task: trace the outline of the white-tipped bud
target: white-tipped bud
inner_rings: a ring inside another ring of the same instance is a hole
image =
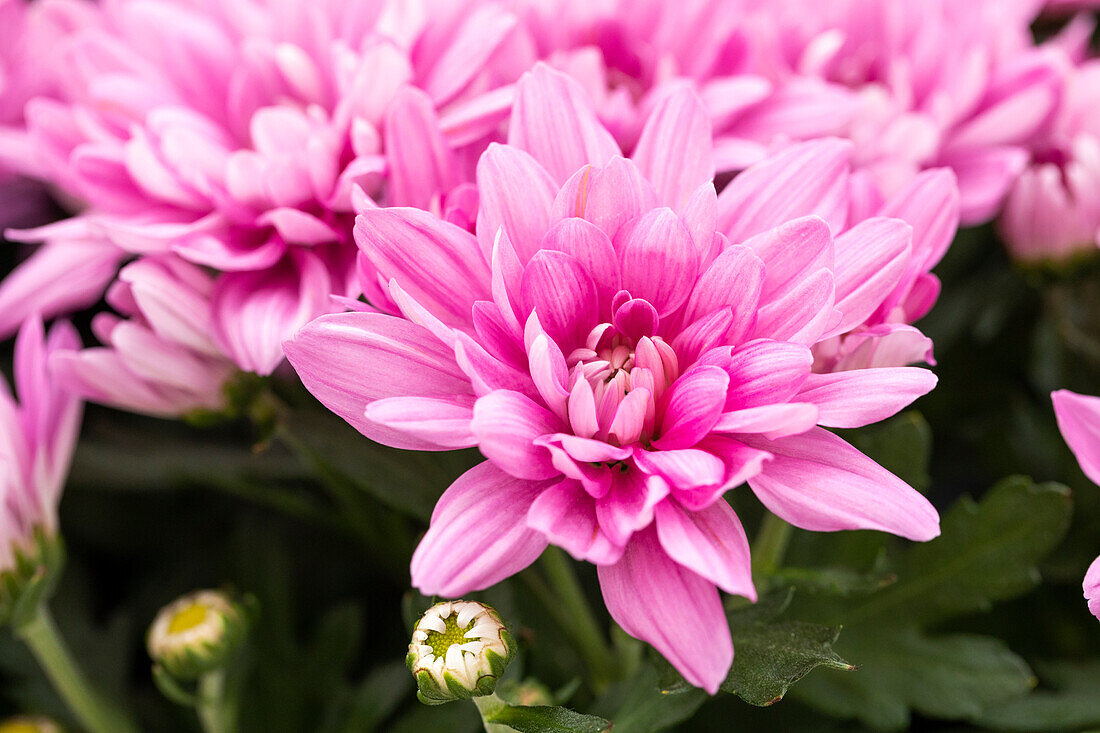
[[[63,733],[61,726],[49,718],[37,716],[19,716],[0,721],[0,733]]]
[[[414,629],[405,663],[418,682],[418,699],[427,704],[435,704],[491,694],[516,652],[516,643],[496,611],[481,603],[469,601],[450,601],[436,604],[426,612]]]
[[[246,621],[243,610],[220,591],[201,590],[183,596],[160,610],[148,632],[147,643],[149,655],[171,675],[183,679],[191,679],[223,666],[238,648],[244,636]]]

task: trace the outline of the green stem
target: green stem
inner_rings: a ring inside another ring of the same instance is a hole
[[[15,629],[16,634],[26,643],[57,691],[84,728],[93,733],[137,733],[138,729],[127,713],[93,689],[63,641],[47,608],[42,604],[28,621]]]
[[[563,630],[574,640],[591,673],[594,688],[599,691],[615,678],[614,655],[588,602],[567,556],[557,547],[549,546],[540,559],[554,595],[553,600],[562,610]]]
[[[238,711],[237,696],[225,669],[219,669],[203,675],[199,682],[197,713],[205,733],[235,733],[237,726]]]
[[[792,532],[792,526],[773,514],[767,513],[764,518],[752,547],[752,563],[754,576],[766,576],[774,573],[781,567]]]
[[[496,724],[489,722],[494,715],[508,705],[494,693],[484,696],[480,696],[472,698],[481,716],[486,733],[516,733],[511,727],[503,724]]]

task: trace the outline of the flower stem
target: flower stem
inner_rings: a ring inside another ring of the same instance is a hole
[[[127,713],[93,689],[63,641],[45,604],[39,606],[28,621],[15,629],[16,634],[26,643],[57,691],[84,728],[93,733],[137,733],[138,729]]]
[[[480,713],[486,733],[514,733],[514,730],[509,726],[502,724],[496,724],[489,722],[491,717],[508,705],[494,693],[484,696],[480,696],[472,698]]]
[[[767,513],[763,520],[752,547],[752,563],[754,576],[769,575],[775,572],[781,567],[792,532],[792,526],[773,514]]]
[[[219,669],[203,675],[199,682],[197,713],[205,733],[234,733],[237,729],[237,715],[238,711],[237,696],[225,669]]]
[[[549,546],[541,557],[541,562],[553,591],[555,601],[562,610],[563,628],[578,647],[591,673],[594,688],[599,691],[615,677],[614,654],[605,638],[566,555],[557,547]]]

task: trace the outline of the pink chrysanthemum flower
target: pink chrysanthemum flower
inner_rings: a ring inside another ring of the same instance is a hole
[[[47,337],[39,318],[31,317],[22,327],[16,340],[14,372],[18,403],[0,379],[0,572],[14,570],[16,552],[34,555],[37,531],[52,537],[57,531],[57,508],[76,442],[82,414],[82,402],[48,371],[50,356],[60,350],[79,347],[79,339],[74,329],[67,323],[55,324]]]
[[[1095,252],[1100,242],[1100,120],[1095,112],[1100,106],[1100,61],[1094,60],[1080,65],[1068,75],[1066,94],[1051,134],[1037,146],[1032,163],[1018,178],[1008,197],[1000,223],[1000,232],[1013,257],[1024,262],[1061,262],[1083,252]]]
[[[811,344],[862,323],[898,283],[909,254],[910,227],[899,220],[872,218],[833,238],[827,221],[845,219],[849,144],[833,139],[790,148],[764,181],[750,170],[726,187],[723,228],[714,188],[711,131],[702,103],[687,89],[668,97],[652,112],[631,160],[624,159],[573,80],[541,64],[518,83],[507,146],[492,145],[477,164],[481,202],[475,235],[414,208],[369,209],[357,221],[355,238],[388,286],[404,317],[364,312],[327,315],[309,324],[285,347],[289,360],[314,395],[370,438],[404,449],[437,450],[477,446],[488,460],[461,476],[442,496],[412,563],[412,583],[426,594],[454,596],[486,587],[526,567],[550,542],[597,566],[607,608],[625,631],[656,646],[691,682],[714,692],[732,661],[733,649],[717,588],[755,599],[746,536],[723,492],[747,481],[767,508],[799,527],[824,531],[870,527],[922,541],[938,535],[938,513],[921,495],[823,427],[854,427],[885,418],[933,387],[936,378],[926,369],[899,366],[814,375]]]
[[[1052,393],[1052,399],[1058,424],[1063,437],[1076,457],[1085,475],[1095,483],[1100,484],[1100,397],[1081,395],[1065,390],[1059,390]],[[1100,557],[1088,569],[1083,582],[1083,590],[1090,611],[1100,620]]]
[[[97,4],[101,23],[64,39],[50,53],[63,59],[67,70],[61,99],[35,98],[26,105],[26,138],[52,183],[87,205],[77,218],[18,236],[47,243],[0,287],[0,331],[10,331],[29,310],[54,312],[95,303],[124,257],[168,253],[218,272],[211,295],[213,340],[241,369],[267,374],[282,360],[281,342],[312,317],[339,307],[313,298],[317,291],[355,297],[352,199],[357,187],[389,204],[439,210],[470,167],[507,110],[508,100],[492,93],[530,65],[533,57],[515,28],[516,19],[493,2],[436,0],[346,2],[106,0]],[[50,282],[70,282],[64,294],[45,289]]]
[[[1059,100],[1064,59],[1052,49],[1034,47],[1028,25],[1041,5],[1031,0],[931,0],[915,3],[904,0],[845,0],[823,3],[812,0],[752,0],[744,22],[752,28],[754,62],[749,67],[774,78],[812,76],[851,88],[860,98],[843,134],[857,143],[855,162],[871,175],[885,195],[893,195],[918,171],[930,167],[950,167],[958,177],[963,223],[977,224],[995,216],[1011,184],[1028,161],[1028,146],[1049,124]]]

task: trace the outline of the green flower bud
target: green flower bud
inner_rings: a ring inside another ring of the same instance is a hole
[[[39,528],[33,531],[31,537],[5,548],[0,559],[0,624],[10,624],[17,629],[25,624],[52,594],[64,565],[64,548],[60,537]]]
[[[440,704],[454,700],[488,695],[493,693],[498,681],[515,655],[516,643],[496,611],[482,603],[467,601],[450,601],[436,604],[426,612],[414,629],[405,663],[418,682],[418,699],[427,704]]]
[[[160,610],[148,632],[147,647],[151,658],[173,677],[184,679],[192,679],[224,666],[238,649],[245,635],[247,623],[246,616],[241,607],[219,591],[201,590],[183,596]]]
[[[6,719],[0,723],[0,733],[62,733],[63,729],[55,722],[46,717],[32,716],[21,716]]]

